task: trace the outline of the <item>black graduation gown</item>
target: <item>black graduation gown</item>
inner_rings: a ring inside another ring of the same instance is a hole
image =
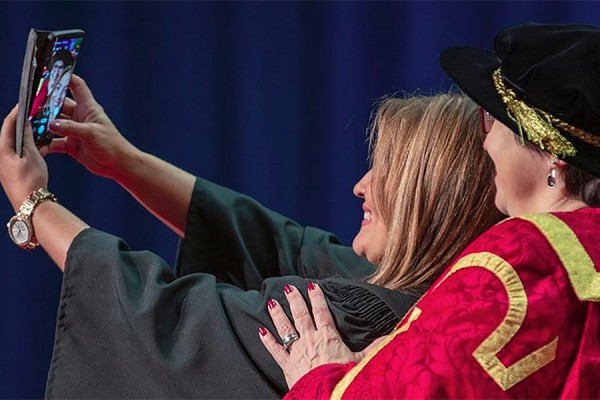
[[[318,283],[326,294],[337,325],[347,344],[355,351],[363,348],[376,338],[389,332],[416,300],[416,296],[359,282],[375,268],[338,241],[332,234],[310,227],[304,227],[263,207],[253,199],[198,178],[191,201],[185,236],[180,243],[175,272],[159,256],[147,251],[132,251],[122,239],[93,229],[86,229],[76,237],[68,252],[57,321],[55,344],[46,390],[46,398],[279,398],[286,392],[286,385],[282,372],[260,341],[258,334],[259,325],[275,331],[266,311],[266,300],[276,298],[287,309],[282,287],[287,283],[293,284],[306,296],[306,284],[312,280]]]

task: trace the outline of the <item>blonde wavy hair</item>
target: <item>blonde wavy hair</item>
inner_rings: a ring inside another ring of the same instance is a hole
[[[441,94],[433,96],[417,96],[406,98],[386,98],[381,100],[372,118],[369,139],[373,199],[375,207],[388,227],[388,237],[378,269],[368,282],[393,289],[425,290],[466,246],[480,234],[502,218],[494,205],[493,164],[483,149],[484,136],[480,129],[479,107],[466,96],[459,94]]]

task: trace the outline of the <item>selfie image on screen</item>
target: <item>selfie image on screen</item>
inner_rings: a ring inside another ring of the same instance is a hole
[[[45,66],[33,101],[29,117],[32,127],[34,138],[36,143],[49,135],[48,130],[48,123],[54,119],[59,115],[65,98],[77,55],[79,51],[82,38],[65,38],[55,42],[50,56],[48,62]]]

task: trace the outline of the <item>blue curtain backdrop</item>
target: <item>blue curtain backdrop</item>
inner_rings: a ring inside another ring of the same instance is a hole
[[[137,146],[191,172],[246,193],[302,223],[334,231],[349,245],[361,222],[360,202],[352,197],[353,184],[367,170],[365,132],[373,101],[385,94],[409,92],[432,93],[451,87],[437,63],[440,49],[457,44],[490,48],[496,32],[510,25],[525,22],[563,22],[600,24],[600,2],[309,2],[220,3],[198,2],[1,2],[0,7],[2,70],[0,74],[0,112],[5,115],[16,102],[26,36],[30,28],[49,29],[80,28],[87,31],[77,68],[122,133]],[[27,253],[15,247],[7,236],[0,234],[0,308],[0,398],[42,398],[53,345],[54,328],[62,275],[42,250]],[[66,156],[49,155],[50,187],[62,203],[94,227],[125,237],[132,248],[152,250],[173,264],[178,238],[138,205],[119,185],[92,175]],[[0,200],[0,221],[8,221],[13,211],[3,194]]]

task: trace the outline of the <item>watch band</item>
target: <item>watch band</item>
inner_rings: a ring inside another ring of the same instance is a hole
[[[46,201],[51,201],[56,202],[57,198],[47,190],[43,188],[40,188],[33,191],[21,205],[16,215],[12,217],[7,226],[9,230],[9,235],[14,242],[23,249],[32,250],[39,246],[39,244],[36,239],[34,229],[33,230],[32,218],[36,208],[42,203]],[[12,228],[18,220],[25,223],[29,232],[29,238],[25,242],[18,240],[13,235]]]
[[[47,190],[43,188],[40,188],[33,191],[28,197],[21,205],[19,211],[25,218],[31,219],[36,207],[40,204],[45,201],[51,201],[56,202],[57,198],[51,193]]]

